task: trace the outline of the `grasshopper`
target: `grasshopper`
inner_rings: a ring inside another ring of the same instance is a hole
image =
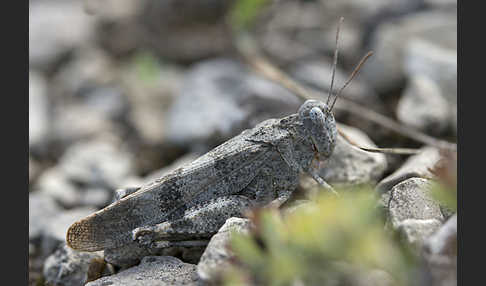
[[[208,237],[217,232],[227,219],[233,216],[241,216],[251,207],[266,205],[270,203],[277,207],[286,201],[297,187],[300,172],[307,172],[325,188],[334,191],[318,174],[313,160],[324,160],[330,157],[334,148],[337,135],[335,119],[330,109],[325,103],[315,100],[308,100],[300,108],[298,113],[279,119],[269,119],[227,141],[194,161],[147,185],[122,198],[101,210],[73,224],[67,231],[67,244],[74,249],[84,251],[93,251],[120,247],[134,240],[144,241],[167,240],[187,240]]]
[[[231,217],[243,217],[246,211],[253,207],[269,205],[278,207],[288,200],[298,185],[300,172],[307,172],[324,188],[336,194],[332,187],[319,176],[316,162],[323,162],[330,157],[335,147],[337,134],[336,122],[331,110],[342,89],[335,95],[334,102],[330,105],[337,54],[337,35],[334,55],[333,74],[329,95],[326,103],[311,99],[302,104],[296,113],[280,119],[269,119],[227,141],[190,163],[143,187],[127,190],[112,204],[71,225],[67,232],[66,241],[71,248],[81,251],[95,251],[107,249],[115,249],[134,243],[149,247],[158,242],[180,243],[185,246],[209,239]],[[360,64],[346,84],[352,79]]]

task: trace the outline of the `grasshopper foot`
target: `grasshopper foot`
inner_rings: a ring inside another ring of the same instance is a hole
[[[339,194],[326,182],[321,178],[315,169],[311,169],[311,170],[309,173],[315,181],[319,183],[322,187],[336,196],[339,197]]]

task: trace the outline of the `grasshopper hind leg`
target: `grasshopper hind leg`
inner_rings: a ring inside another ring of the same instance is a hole
[[[228,219],[232,217],[244,217],[245,212],[253,206],[252,202],[248,197],[237,195],[232,195],[228,196],[220,197],[199,204],[187,210],[182,218],[172,221],[168,221],[152,226],[135,228],[132,233],[132,239],[139,242],[140,244],[149,246],[153,244],[157,241],[182,241],[195,240],[203,238],[208,238],[215,234],[226,221]]]

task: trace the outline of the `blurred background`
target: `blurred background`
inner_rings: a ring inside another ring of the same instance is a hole
[[[328,93],[337,26],[340,16],[344,17],[340,35],[340,47],[335,86],[340,88],[356,64],[371,49],[374,53],[344,93],[343,97],[434,137],[456,142],[457,126],[457,3],[453,0],[304,0],[298,1],[246,0],[168,0],[164,1],[148,0],[29,0],[29,280],[32,285],[40,281],[46,258],[63,242],[66,229],[73,222],[111,203],[116,188],[139,186],[194,158],[264,119],[280,117],[296,112],[302,101],[289,91],[252,71],[235,50],[235,39],[243,34],[251,36],[267,59],[306,87]],[[335,112],[338,122],[363,131],[376,146],[419,148],[423,144],[337,108]],[[406,157],[386,155],[387,162],[373,178],[377,181],[396,170]]]

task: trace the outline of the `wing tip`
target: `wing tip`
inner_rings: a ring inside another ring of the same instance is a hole
[[[91,252],[96,251],[103,250],[103,246],[96,241],[93,229],[89,221],[85,219],[82,219],[72,224],[68,229],[66,235],[66,242],[69,247],[75,250],[82,251]]]

